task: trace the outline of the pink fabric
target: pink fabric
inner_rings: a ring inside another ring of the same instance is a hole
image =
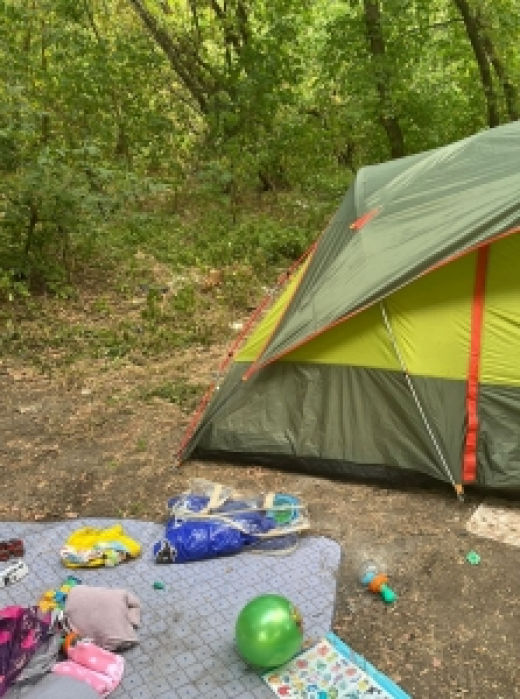
[[[51,633],[50,624],[50,615],[42,613],[35,608],[26,608],[18,606],[8,606],[0,610],[0,697],[4,695],[7,690],[30,660],[41,644],[45,642]]]
[[[86,682],[103,697],[107,696],[120,684],[124,670],[124,659],[120,656],[101,648],[93,643],[80,642],[73,646],[69,647],[68,654],[69,660],[55,664],[52,671],[61,674]]]

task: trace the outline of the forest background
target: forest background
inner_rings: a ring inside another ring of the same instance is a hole
[[[45,371],[82,357],[141,360],[187,346],[207,346],[228,336],[230,323],[250,311],[288,265],[302,254],[327,222],[359,167],[437,147],[520,116],[519,0],[0,0],[0,321],[0,351],[29,359]]]

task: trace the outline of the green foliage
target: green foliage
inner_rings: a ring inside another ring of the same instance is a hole
[[[89,188],[84,178],[77,177],[79,173],[49,153],[42,153],[35,162],[7,180],[2,192],[5,205],[2,218],[2,225],[8,248],[8,257],[11,261],[11,268],[18,277],[31,281],[38,272],[50,282],[58,280],[68,262],[67,256],[73,236],[80,226],[86,225],[95,206],[90,201]]]
[[[254,305],[262,289],[307,248],[325,224],[358,168],[389,158],[392,153],[409,154],[455,140],[488,126],[491,105],[501,123],[519,117],[520,60],[517,48],[520,0],[312,0],[213,0],[194,3],[187,0],[0,0],[0,313],[11,329],[0,340],[11,351],[44,353],[47,348],[71,361],[78,355],[115,360],[211,342],[222,330],[222,310],[242,311]],[[53,328],[53,332],[27,334],[18,314],[29,310],[31,292],[43,291],[74,308],[91,273],[107,297],[91,307],[97,323]],[[105,279],[110,269],[121,297],[137,297],[131,320],[111,318],[119,310]],[[182,280],[165,288],[155,277],[154,261]],[[222,273],[215,288],[206,291],[200,280],[217,269]],[[140,253],[150,256],[147,262],[138,262]]]
[[[185,318],[191,316],[195,313],[197,306],[196,296],[197,292],[195,285],[191,283],[190,284],[186,284],[180,287],[172,298],[170,305],[172,310],[177,313],[178,316]]]
[[[277,191],[305,182],[312,174],[335,163],[354,167],[388,157],[388,143],[381,121],[387,108],[401,125],[407,153],[440,145],[486,125],[486,109],[479,71],[457,3],[452,0],[401,0],[350,2],[278,0],[250,3],[243,1],[189,3],[184,0],[151,1],[43,0],[39,3],[5,0],[0,3],[0,167],[7,173],[34,159],[42,145],[71,151],[93,143],[109,170],[116,166],[168,180],[176,190],[195,173],[203,173],[239,204],[241,195],[255,186]],[[477,3],[471,0],[467,4],[476,19],[494,77],[502,121],[510,117],[507,91],[517,93],[518,57],[515,49],[520,15],[518,0]],[[378,7],[385,53],[374,56],[367,27],[367,7]],[[386,83],[388,104],[383,107],[377,84],[382,77]]]
[[[391,115],[397,118],[403,133],[406,153],[412,153],[446,144],[485,128],[487,124],[485,89],[465,23],[457,2],[439,2],[435,0],[389,0],[385,3],[370,2],[380,7],[382,35],[385,46],[384,58],[374,56],[370,48],[366,19],[367,2],[343,4],[329,20],[329,34],[323,53],[323,68],[329,96],[333,90],[338,98],[332,103],[324,97],[333,118],[337,118],[338,110],[355,135],[351,138],[357,147],[356,165],[388,158],[388,144],[382,124],[382,103],[377,88],[377,78],[383,76],[391,99]],[[505,0],[499,3],[477,2],[470,0],[467,4],[480,29],[475,41],[484,48],[486,31],[490,40],[485,46],[486,62],[492,73],[494,87],[499,97],[500,120],[504,122],[511,118],[506,109],[506,94],[497,71],[497,59],[502,62],[514,90],[518,90],[518,57],[514,48],[520,23],[518,12],[520,5],[517,0]]]
[[[88,251],[107,218],[136,195],[136,188],[140,191],[143,185],[134,178],[122,175],[116,170],[109,170],[102,161],[99,165],[92,156],[97,151],[89,147],[72,151],[42,147],[32,159],[26,158],[24,164],[0,182],[0,244],[5,252],[1,265],[5,278],[25,282],[30,289],[44,288],[55,292],[66,293],[77,255]]]
[[[166,89],[150,85],[148,71],[161,73],[162,61],[143,32],[125,17],[120,24],[117,4],[92,2],[24,3],[4,0],[0,5],[0,167],[4,175],[0,181],[0,260],[1,290],[10,297],[20,291],[19,284],[62,294],[70,294],[75,260],[85,254],[114,212],[134,197],[150,194],[152,180],[144,170],[154,168],[154,179],[165,169],[171,182],[184,168],[183,146],[172,151],[180,156],[171,158],[172,145],[188,143],[187,133],[172,136],[175,119],[182,120],[182,113],[171,114],[171,96]],[[169,161],[166,169],[162,165],[167,152]]]

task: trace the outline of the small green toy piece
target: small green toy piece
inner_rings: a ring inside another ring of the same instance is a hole
[[[164,583],[163,583],[160,581],[155,581],[153,584],[153,588],[157,590],[162,590],[165,588]]]
[[[477,552],[473,551],[469,551],[466,556],[466,561],[472,565],[477,565],[481,562],[481,558]]]

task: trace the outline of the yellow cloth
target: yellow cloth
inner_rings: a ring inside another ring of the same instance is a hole
[[[63,564],[68,568],[97,567],[105,565],[111,552],[119,553],[122,549],[127,557],[134,558],[140,555],[141,549],[140,544],[128,536],[120,523],[106,529],[82,528],[72,533],[67,540],[61,556]],[[73,562],[74,557],[71,553],[77,555],[81,562]]]

